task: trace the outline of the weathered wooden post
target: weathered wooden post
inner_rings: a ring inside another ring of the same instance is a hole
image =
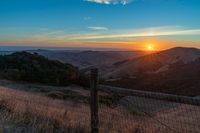
[[[91,70],[90,77],[90,81],[91,97],[91,104],[90,102],[91,110],[91,133],[99,133],[99,126],[98,111],[98,92],[97,88],[98,82],[98,69],[94,68],[92,69]]]

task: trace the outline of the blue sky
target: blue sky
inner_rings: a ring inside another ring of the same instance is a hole
[[[200,47],[200,0],[0,0],[0,45],[12,46],[61,47],[89,47],[112,48],[125,48],[142,49],[146,43],[153,43],[160,49],[171,47],[179,46]]]

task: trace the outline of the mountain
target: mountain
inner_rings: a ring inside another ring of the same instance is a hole
[[[57,50],[52,51],[48,50],[36,50],[32,51],[27,51],[33,53],[37,53],[40,55],[42,55],[50,59],[57,60],[62,62],[65,63],[67,62],[72,64],[80,69],[84,69],[93,66],[99,67],[104,66],[109,66],[115,62],[134,58],[145,55],[146,53],[142,51],[88,51],[70,50],[65,50],[61,51]]]
[[[189,48],[178,47],[174,48],[158,52],[129,60],[127,60],[115,63],[112,66],[104,75],[105,78],[115,78],[130,77],[134,77],[136,73],[156,73],[163,72],[169,70],[170,66],[177,64],[187,64],[195,61],[200,58],[200,49],[193,48]]]
[[[199,96],[200,94],[199,87],[200,89],[200,50],[193,48],[182,48],[178,47],[152,54],[126,61],[120,62],[115,63],[104,75],[105,79],[104,84],[108,84],[113,86],[117,86],[121,87],[134,89],[139,90],[151,91],[156,92],[168,93],[180,95],[193,96]]]
[[[47,57],[48,59],[57,60],[63,63],[69,63],[79,68],[80,69],[86,69],[94,66],[99,68],[103,68],[112,65],[113,63],[121,61],[135,58],[149,54],[148,52],[140,51],[105,51],[85,50],[60,50],[52,49],[54,50],[46,49],[32,49],[28,50],[27,48],[25,49],[21,49],[21,51],[25,51],[33,54],[36,53],[43,56]],[[3,48],[0,52],[0,55],[8,55],[17,52],[20,52],[20,49],[17,49],[17,51],[15,51],[15,49],[8,51],[7,49],[3,50]]]
[[[58,61],[52,60],[50,60],[43,56],[37,54],[33,54],[26,52],[18,52],[8,55],[1,55],[0,58],[0,78],[3,79],[31,82],[41,83],[55,85],[66,85],[75,83],[76,84],[80,83],[80,80],[84,80],[82,75],[77,68],[70,64],[65,63],[65,64]]]

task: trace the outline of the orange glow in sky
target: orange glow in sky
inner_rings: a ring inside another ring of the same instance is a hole
[[[155,48],[154,44],[150,43],[146,45],[146,50],[149,51],[154,51],[155,49]]]

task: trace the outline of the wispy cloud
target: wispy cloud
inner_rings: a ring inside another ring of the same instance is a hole
[[[169,28],[163,27],[165,28],[158,27],[160,28],[154,27],[156,28],[152,28],[142,29],[132,30],[132,32],[125,32],[122,34],[118,34],[115,32],[106,34],[96,35],[88,35],[76,37],[70,39],[77,40],[84,40],[101,39],[109,39],[126,38],[142,37],[146,37],[161,36],[168,36],[185,35],[200,35],[200,29],[185,29],[177,28],[171,29],[173,28]]]
[[[108,30],[108,28],[106,27],[88,27],[89,29],[94,30]]]
[[[100,4],[105,4],[109,5],[110,4],[115,4],[113,5],[117,4],[120,4],[125,5],[130,3],[136,0],[84,0],[84,1],[97,3]]]
[[[41,45],[39,44],[46,45],[54,45],[65,46],[65,44],[69,44],[71,46],[75,44],[84,44],[84,46],[87,44],[97,44],[98,46],[102,46],[99,44],[104,44],[109,46],[114,47],[114,44],[125,44],[122,46],[127,46],[134,43],[135,44],[138,42],[142,41],[147,38],[150,37],[166,40],[170,39],[170,42],[176,41],[176,42],[180,40],[183,41],[191,41],[193,46],[194,43],[199,43],[200,28],[194,29],[190,29],[179,26],[162,26],[160,27],[153,27],[137,29],[127,29],[111,30],[113,29],[108,30],[108,28],[104,27],[87,27],[93,30],[103,30],[102,32],[86,31],[71,32],[60,30],[53,30],[41,31],[41,29],[40,28],[32,33],[20,34],[18,29],[16,29],[10,30],[14,32],[10,32],[8,33],[2,32],[0,34],[1,34],[0,39],[0,44],[36,44]],[[0,31],[4,31],[1,28]],[[121,46],[123,45],[119,45],[117,46]],[[10,34],[13,33],[15,34]]]

